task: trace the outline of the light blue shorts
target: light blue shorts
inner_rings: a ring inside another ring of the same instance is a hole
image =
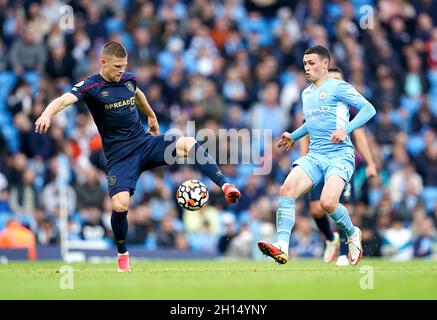
[[[326,182],[329,176],[334,174],[340,176],[347,184],[351,178],[355,168],[355,162],[354,155],[346,154],[342,156],[334,156],[336,155],[329,156],[311,152],[292,163],[291,168],[297,165],[301,167],[309,176],[313,182],[315,188],[322,181]]]

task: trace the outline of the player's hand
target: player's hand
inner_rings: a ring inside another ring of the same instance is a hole
[[[286,132],[284,132],[281,136],[280,140],[278,141],[277,146],[279,148],[283,151],[288,151],[291,149],[295,142],[292,138],[290,133]]]
[[[148,125],[149,127],[148,132],[155,136],[155,135],[159,135],[160,131],[159,130],[159,125],[157,120],[156,117],[148,117]]]
[[[332,133],[330,141],[336,144],[345,141],[348,135],[346,131],[343,129],[339,129],[337,130],[336,130]]]
[[[373,165],[369,166],[367,166],[366,171],[366,177],[367,179],[376,177],[377,175],[377,171],[375,166]]]
[[[42,134],[47,132],[49,127],[50,127],[51,121],[49,117],[43,114],[36,120],[35,125],[35,133],[37,133]]]

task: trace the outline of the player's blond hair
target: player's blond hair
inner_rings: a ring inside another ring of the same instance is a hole
[[[125,48],[122,44],[119,43],[114,41],[110,41],[105,44],[102,49],[102,56],[114,56],[118,58],[123,58],[127,57],[127,52]]]

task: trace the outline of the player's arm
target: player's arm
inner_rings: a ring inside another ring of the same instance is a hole
[[[41,115],[35,122],[35,132],[41,134],[46,133],[51,123],[51,118],[56,114],[68,106],[73,104],[78,101],[78,98],[74,95],[70,93],[66,93],[52,101],[47,107]]]
[[[347,104],[355,107],[359,111],[353,120],[348,123],[346,123],[343,129],[339,129],[334,131],[331,137],[331,142],[336,143],[342,142],[346,139],[347,135],[349,135],[356,129],[363,126],[366,123],[377,113],[373,105],[369,102],[360,94],[356,90],[353,86],[346,82],[341,81],[337,88],[337,95],[339,99]]]
[[[282,134],[280,139],[277,144],[277,147],[283,150],[284,151],[289,151],[291,148],[295,143],[297,141],[309,133],[308,132],[306,121],[297,129],[291,133],[285,132]]]
[[[135,100],[136,104],[141,111],[148,116],[148,121],[149,129],[148,131],[154,135],[158,135],[159,133],[159,125],[155,114],[148,102],[144,93],[138,88],[137,88],[135,92]]]
[[[368,142],[364,128],[357,128],[353,133],[354,140],[359,153],[361,154],[365,161],[367,165],[366,172],[366,177],[369,178],[375,177],[377,174],[376,166],[373,159]]]

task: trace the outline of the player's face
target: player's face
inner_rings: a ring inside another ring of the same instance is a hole
[[[328,74],[330,78],[333,78],[339,80],[343,80],[342,74],[340,72],[334,71],[330,71]]]
[[[308,80],[314,82],[320,79],[326,72],[328,68],[329,62],[329,60],[318,55],[319,54],[308,54],[304,55],[303,59],[303,63],[305,71],[306,76]]]
[[[125,71],[127,64],[127,57],[123,58],[119,58],[114,56],[109,56],[102,58],[103,69],[105,73],[105,75],[113,82],[119,82],[122,76]]]

